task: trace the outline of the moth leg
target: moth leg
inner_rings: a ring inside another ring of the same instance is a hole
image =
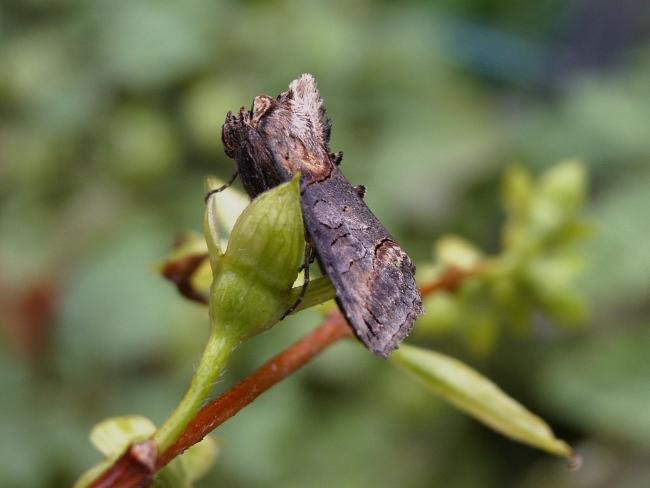
[[[235,172],[227,182],[219,188],[213,189],[206,193],[204,197],[204,201],[206,204],[209,198],[209,197],[226,189],[232,185],[236,179],[239,173],[240,172],[236,171]]]
[[[315,261],[315,251],[307,239],[305,245],[304,262],[299,271],[304,271],[304,281],[301,290],[297,299],[284,313],[280,320],[283,319],[294,311],[301,303],[305,296],[310,279],[310,265]]]

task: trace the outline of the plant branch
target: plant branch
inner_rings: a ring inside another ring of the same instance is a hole
[[[338,310],[329,314],[322,324],[265,364],[230,390],[202,408],[192,420],[176,442],[159,457],[157,464],[158,469],[202,439],[209,433],[241,410],[274,385],[290,375],[310,361],[329,346],[341,339],[352,337],[352,332],[341,314]]]
[[[262,366],[231,389],[201,408],[189,422],[185,429],[171,446],[158,455],[153,463],[151,453],[146,459],[142,460],[142,451],[149,452],[156,445],[150,440],[132,446],[109,468],[91,484],[92,488],[135,488],[148,486],[157,471],[237,413],[274,385],[287,377],[309,362],[325,349],[341,339],[353,337],[352,331],[340,311],[335,310],[330,313],[322,324]],[[479,271],[478,267],[469,271],[463,271],[456,268],[449,268],[436,280],[420,287],[423,297],[442,290],[454,292],[463,280]]]
[[[479,264],[469,269],[463,269],[452,266],[448,267],[437,279],[425,284],[420,287],[420,291],[423,297],[441,291],[455,292],[464,279],[477,275],[485,266],[485,264]]]

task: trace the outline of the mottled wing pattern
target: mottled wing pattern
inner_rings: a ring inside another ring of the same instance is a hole
[[[328,179],[310,184],[303,192],[301,200],[304,220],[312,243],[316,250],[321,265],[335,287],[337,302],[359,338],[372,352],[385,357],[410,333],[414,321],[422,312],[421,298],[414,279],[414,267],[407,255],[398,245],[361,199],[356,189],[352,187],[338,169],[334,168]]]
[[[244,188],[253,197],[300,172],[302,189],[301,200],[306,229],[323,268],[335,287],[338,303],[358,337],[372,352],[385,357],[409,334],[414,321],[422,312],[421,298],[414,279],[414,268],[410,260],[364,203],[357,189],[353,188],[336,166],[342,156],[330,153],[329,142],[331,126],[324,109],[323,102],[313,77],[306,74],[290,83],[289,89],[275,98],[264,95],[256,96],[251,111],[242,108],[236,116],[229,113],[222,129],[222,138],[227,155],[236,159]]]

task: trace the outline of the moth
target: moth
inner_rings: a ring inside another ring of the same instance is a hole
[[[363,201],[365,188],[352,186],[339,169],[343,153],[332,154],[329,147],[331,126],[315,81],[311,75],[305,74],[290,83],[288,90],[274,98],[264,95],[255,97],[250,111],[242,107],[237,115],[228,112],[222,131],[222,139],[226,154],[237,162],[238,168],[230,184],[239,173],[244,188],[251,198],[290,179],[300,171],[301,206],[307,237],[322,268],[333,284],[338,305],[357,336],[371,352],[386,358],[411,331],[414,321],[422,312],[422,300],[414,279],[415,268],[410,259]],[[310,262],[306,262],[305,276]]]

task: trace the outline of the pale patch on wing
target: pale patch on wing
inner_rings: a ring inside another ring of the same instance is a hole
[[[304,74],[299,78],[292,81],[289,86],[288,96],[292,114],[291,125],[292,129],[301,140],[311,149],[314,147],[327,147],[329,140],[329,125],[322,99],[317,87],[316,82],[312,75],[308,74]]]

